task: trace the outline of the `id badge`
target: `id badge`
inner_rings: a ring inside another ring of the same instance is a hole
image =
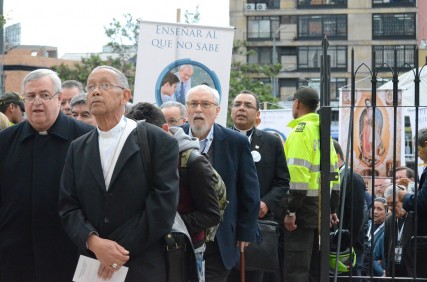
[[[401,263],[402,255],[402,247],[395,247],[395,263],[399,264]]]

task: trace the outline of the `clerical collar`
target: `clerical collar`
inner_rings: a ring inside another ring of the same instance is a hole
[[[252,135],[254,128],[253,126],[251,129],[247,130],[242,130],[238,129],[234,126],[233,125],[233,130],[234,130],[240,133],[241,134],[246,136],[249,137]]]

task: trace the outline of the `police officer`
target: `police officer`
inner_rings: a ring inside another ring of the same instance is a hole
[[[286,215],[284,219],[285,230],[284,239],[285,243],[284,250],[284,275],[285,281],[299,282],[316,281],[320,280],[319,239],[318,234],[320,170],[320,142],[319,115],[315,113],[319,102],[319,97],[315,89],[304,87],[297,90],[294,95],[292,112],[294,119],[287,125],[293,129],[285,143],[285,154],[290,175],[290,187]],[[331,183],[332,190],[331,197],[331,222],[334,224],[338,223],[336,209],[339,203],[339,180]],[[331,140],[331,165],[338,174],[337,157]]]

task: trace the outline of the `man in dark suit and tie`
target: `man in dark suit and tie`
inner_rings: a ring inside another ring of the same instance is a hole
[[[216,90],[206,85],[199,85],[188,90],[186,98],[188,124],[183,125],[184,131],[190,135],[199,138],[201,145],[201,152],[208,154],[208,159],[221,176],[227,187],[227,198],[229,202],[222,221],[219,226],[214,242],[208,242],[205,254],[206,281],[226,281],[231,269],[235,266],[239,259],[239,249],[244,249],[249,243],[256,241],[257,219],[259,212],[259,185],[255,166],[250,153],[250,148],[247,138],[214,122],[220,110],[219,104],[220,98]]]
[[[248,138],[250,144],[252,156],[256,166],[257,173],[260,189],[260,203],[258,217],[259,219],[274,220],[274,210],[280,199],[284,197],[289,187],[289,172],[287,166],[282,142],[278,137],[270,133],[260,130],[255,127],[256,121],[260,114],[259,107],[260,104],[257,96],[250,91],[244,90],[237,95],[233,101],[231,113],[231,117],[234,123],[233,130],[237,131]],[[276,275],[265,273],[261,271],[253,271],[246,277],[246,281],[263,281],[263,276],[265,281],[281,281],[279,273]],[[283,258],[283,254],[279,257]],[[233,274],[236,275],[235,270]]]
[[[186,94],[191,87],[191,78],[194,72],[194,68],[192,65],[188,64],[187,65],[183,65],[179,66],[178,70],[179,71],[174,74],[179,78],[180,82],[177,85],[175,92],[175,99],[176,101],[181,103],[181,104],[185,105],[186,99],[185,101]]]
[[[125,106],[131,95],[127,79],[120,70],[107,66],[101,66],[94,69],[89,76],[87,82],[88,103],[92,114],[96,117],[98,128],[72,143],[70,147],[61,179],[60,202],[60,215],[64,228],[74,243],[78,246],[80,253],[98,259],[101,264],[97,274],[107,281],[123,264],[129,268],[125,281],[166,281],[166,270],[163,238],[171,229],[178,205],[178,145],[176,139],[159,128],[150,124],[146,124],[148,144],[140,144],[136,132],[136,122],[123,116]],[[141,158],[140,146],[148,146],[151,154],[150,170],[144,170],[146,160]],[[146,171],[152,172],[147,176]]]

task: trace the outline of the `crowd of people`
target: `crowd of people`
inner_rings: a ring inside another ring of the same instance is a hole
[[[314,88],[300,87],[293,95],[292,113],[294,118],[287,126],[293,129],[284,143],[275,135],[257,128],[260,121],[260,101],[255,93],[244,89],[234,98],[231,105],[232,128],[226,128],[216,122],[220,109],[220,97],[217,90],[205,84],[187,87],[183,80],[189,81],[194,68],[186,65],[164,79],[162,94],[173,93],[177,99],[163,101],[160,107],[147,103],[130,103],[132,96],[126,76],[118,69],[108,66],[95,67],[84,84],[74,80],[62,81],[56,73],[47,69],[38,69],[29,73],[22,82],[22,94],[7,92],[0,96],[0,209],[0,281],[71,281],[80,255],[96,258],[100,263],[97,275],[107,281],[124,266],[129,267],[125,281],[168,281],[164,236],[169,233],[178,212],[190,235],[196,261],[197,278],[190,281],[240,281],[241,271],[238,267],[245,249],[259,237],[258,220],[278,221],[278,255],[281,268],[277,271],[250,270],[245,281],[270,282],[320,281],[319,213],[321,152],[320,145],[319,95]],[[372,196],[362,177],[351,168],[338,141],[331,139],[329,164],[336,178],[330,177],[330,234],[348,234],[349,240],[344,237],[335,265],[331,265],[330,276],[354,276],[356,281],[368,281],[370,276],[407,277],[423,275],[421,257],[414,261],[415,239],[427,235],[427,223],[421,219],[427,210],[426,170],[418,183],[415,171],[406,167],[395,168],[395,181],[375,186],[375,192]],[[421,129],[417,141],[419,157],[427,164],[427,129]],[[216,187],[220,180],[226,187],[226,206],[219,202]],[[139,139],[140,120],[145,120],[146,140]],[[144,146],[150,151],[149,160],[141,153]],[[193,151],[197,151],[196,157],[189,159]]]

